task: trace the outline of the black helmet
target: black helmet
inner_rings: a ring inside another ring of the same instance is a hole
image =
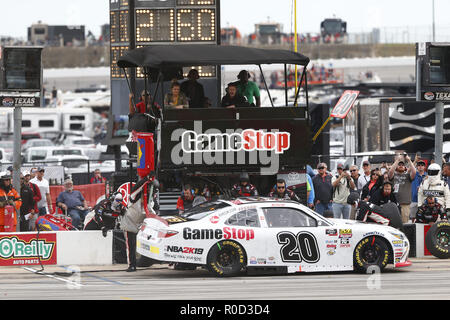
[[[240,176],[240,180],[238,181],[243,182],[249,182],[250,179],[248,173],[241,173]]]
[[[7,174],[2,174],[4,175],[0,176],[0,180],[10,180],[12,179],[11,175]]]
[[[347,199],[347,203],[352,205],[359,201],[359,194],[355,192],[351,192]]]

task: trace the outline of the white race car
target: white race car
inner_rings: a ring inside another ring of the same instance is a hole
[[[388,263],[397,268],[412,265],[408,259],[409,249],[409,242],[406,236],[400,231],[391,227],[348,220],[328,220],[305,206],[293,201],[264,198],[241,198],[231,201],[221,200],[203,203],[179,216],[162,217],[156,216],[145,220],[137,237],[137,252],[153,260],[165,263],[178,263],[183,265],[202,266],[218,276],[236,276],[243,270],[254,273],[258,271],[280,273],[338,271],[354,270],[364,272],[381,271]]]

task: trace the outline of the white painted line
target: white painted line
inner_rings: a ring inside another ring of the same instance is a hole
[[[60,281],[67,283],[70,285],[77,287],[81,287],[84,286],[83,284],[66,279],[47,274],[43,272],[38,272],[40,271],[31,268],[25,267],[23,267],[23,269],[34,273],[37,274],[38,274]]]

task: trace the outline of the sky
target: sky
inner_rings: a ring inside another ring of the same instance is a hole
[[[347,28],[349,33],[368,32],[377,27],[431,27],[432,21],[432,0],[297,0],[298,32],[319,32],[320,23],[323,19],[335,16],[347,20]],[[2,15],[0,22],[0,35],[5,35],[26,38],[27,28],[39,20],[50,25],[85,25],[87,30],[91,30],[94,35],[99,35],[101,25],[109,22],[109,0],[104,0],[0,0],[0,11]],[[293,32],[293,0],[221,0],[221,26],[233,26],[237,28],[244,34],[248,34],[254,31],[254,24],[268,20],[280,22],[284,27],[283,32]],[[450,31],[450,22],[447,17],[450,7],[450,0],[435,0],[435,21],[437,26],[448,26]]]

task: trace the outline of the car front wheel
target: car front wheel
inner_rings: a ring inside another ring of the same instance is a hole
[[[354,254],[354,264],[356,271],[365,273],[370,272],[377,271],[381,271],[385,268],[389,261],[390,252],[388,247],[385,241],[380,238],[375,236],[371,236],[360,241],[356,247]]]

